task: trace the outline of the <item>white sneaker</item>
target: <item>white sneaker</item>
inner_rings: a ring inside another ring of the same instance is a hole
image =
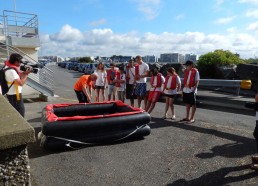
[[[171,120],[175,120],[176,118],[174,114],[171,119]]]

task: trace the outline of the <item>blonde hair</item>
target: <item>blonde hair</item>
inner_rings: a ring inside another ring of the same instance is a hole
[[[100,63],[97,65],[97,71],[100,70],[103,72],[104,70],[105,72],[105,66],[102,62],[98,62]],[[102,69],[100,69],[100,65],[102,65]]]

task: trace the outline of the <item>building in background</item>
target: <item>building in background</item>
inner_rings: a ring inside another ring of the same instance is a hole
[[[198,61],[197,60],[197,55],[193,54],[185,54],[185,57],[184,62],[186,62],[188,60],[192,60],[194,62]]]
[[[60,62],[65,61],[65,59],[59,56],[40,56],[38,59],[38,61],[42,61],[53,62]]]
[[[144,62],[149,63],[155,63],[156,61],[156,57],[153,55],[146,55],[148,56],[143,56],[142,59]]]
[[[179,53],[163,53],[165,54],[160,54],[160,58],[159,58],[158,62],[165,63],[182,63],[180,64],[184,63],[184,55],[183,55]]]

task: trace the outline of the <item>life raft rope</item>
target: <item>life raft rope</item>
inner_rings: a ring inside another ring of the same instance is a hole
[[[69,148],[77,150],[78,149],[82,149],[80,148],[76,148],[71,146],[71,143],[74,143],[84,145],[94,145],[103,144],[101,143],[90,143],[74,140],[60,137],[52,136],[47,136],[43,135],[41,132],[38,134],[38,138],[41,139],[41,146],[42,144],[42,140],[43,142],[46,138],[47,137],[55,138],[56,139],[65,141],[69,142],[68,143],[64,145]],[[120,141],[125,139],[129,137],[135,133],[139,130],[145,127],[146,126],[148,125],[145,124],[143,125],[139,126],[141,127],[136,126],[136,129],[127,135],[121,138],[114,140],[112,141],[115,142]]]

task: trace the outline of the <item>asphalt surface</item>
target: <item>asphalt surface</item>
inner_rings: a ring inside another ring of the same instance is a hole
[[[255,124],[255,112],[250,110],[245,112],[241,111],[242,104],[237,109],[219,106],[222,105],[217,101],[218,105],[209,108],[207,104],[202,104],[197,108],[196,117],[196,122],[192,124],[186,124],[178,121],[184,117],[185,107],[181,105],[176,105],[176,121],[162,119],[165,103],[158,103],[152,114],[152,120],[149,125],[151,128],[151,134],[142,140],[129,141],[113,144],[94,146],[90,146],[76,150],[52,152],[46,151],[40,147],[39,141],[29,145],[28,150],[30,161],[32,181],[32,185],[43,186],[100,185],[146,185],[150,186],[165,185],[258,185],[257,173],[249,168],[251,161],[251,155],[256,154],[256,148],[255,141],[252,134]],[[48,104],[57,103],[76,102],[76,97],[73,91],[73,84],[81,74],[77,72],[71,71],[54,66],[51,67],[55,73],[55,94],[59,96],[50,98],[48,102],[41,102],[32,95],[27,97],[25,105],[26,111],[25,117],[34,128],[37,134],[41,129],[41,111]],[[198,94],[202,94],[208,96],[224,98],[224,103],[230,103],[230,100],[243,101],[253,101],[253,97],[237,97],[233,95],[223,94],[210,91],[205,93],[200,90]]]

